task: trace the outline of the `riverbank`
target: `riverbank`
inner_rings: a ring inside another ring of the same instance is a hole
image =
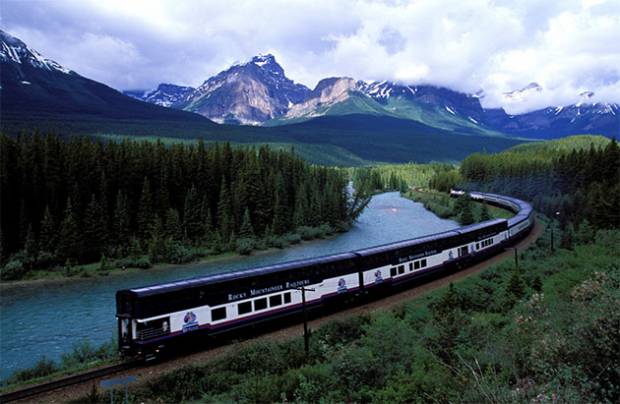
[[[459,222],[460,214],[456,205],[458,199],[452,198],[448,194],[433,190],[412,189],[405,193],[403,196],[416,202],[422,203],[425,208],[441,218],[454,220]],[[507,218],[514,216],[513,212],[499,207],[483,203],[479,201],[471,200],[472,212],[474,222],[480,222],[488,219]],[[484,212],[485,206],[489,217],[485,218]]]
[[[196,266],[221,262],[228,262],[253,256],[267,255],[279,250],[284,250],[295,246],[308,244],[322,240],[334,238],[347,231],[336,232],[332,228],[331,232],[322,233],[311,239],[306,239],[297,233],[289,234],[287,238],[290,242],[286,245],[252,250],[250,254],[244,254],[234,251],[227,251],[215,254],[207,255],[185,263],[176,264],[172,263],[155,263],[146,268],[142,268],[135,266],[117,266],[118,263],[127,262],[139,262],[149,258],[145,256],[138,256],[131,260],[127,257],[109,261],[106,268],[102,270],[100,262],[74,266],[68,271],[63,267],[57,267],[53,269],[34,271],[28,274],[28,279],[9,281],[0,281],[0,291],[6,290],[13,287],[24,287],[38,285],[45,285],[89,278],[106,278],[134,274],[140,272],[151,272],[188,269]]]

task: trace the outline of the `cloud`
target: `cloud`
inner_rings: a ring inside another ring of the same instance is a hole
[[[435,84],[466,92],[485,91],[484,106],[503,106],[510,112],[521,112],[549,105],[562,105],[578,101],[580,93],[586,90],[595,91],[594,101],[620,102],[620,3],[614,0],[569,0],[558,2],[491,0],[450,1],[446,0],[391,1],[329,0],[197,1],[89,0],[41,1],[3,0],[2,27],[45,55],[82,74],[120,89],[151,88],[162,81],[195,86],[236,61],[243,61],[258,53],[274,53],[289,77],[312,87],[319,79],[329,76],[348,76],[366,80],[393,80],[409,84]],[[536,81],[543,89],[518,101],[508,99],[502,94],[525,86]]]

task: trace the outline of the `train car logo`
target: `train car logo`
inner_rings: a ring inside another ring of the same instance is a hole
[[[181,331],[186,332],[191,331],[198,328],[197,316],[191,311],[188,311],[184,317],[184,324]]]
[[[383,279],[381,270],[377,270],[374,274],[375,279],[375,283],[379,283],[383,282]]]
[[[337,292],[340,293],[346,292],[347,291],[347,287],[346,282],[344,278],[340,278],[338,282]]]

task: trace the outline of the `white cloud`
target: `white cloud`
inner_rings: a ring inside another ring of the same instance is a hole
[[[485,89],[485,106],[503,106],[513,113],[549,105],[561,105],[577,101],[579,92],[592,90],[596,101],[620,102],[620,3],[616,0],[570,0],[554,2],[495,0],[427,0],[409,1],[313,0],[214,1],[72,0],[51,2],[3,0],[2,27],[68,68],[118,88],[150,88],[163,81],[194,86],[236,61],[245,60],[258,53],[273,52],[290,77],[311,87],[326,76],[348,76],[366,80],[393,80],[413,84],[436,84],[467,92]],[[520,101],[509,101],[502,94],[525,86],[536,81],[543,89]]]

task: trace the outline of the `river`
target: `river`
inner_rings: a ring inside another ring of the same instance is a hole
[[[455,221],[439,219],[421,205],[404,198],[394,191],[374,196],[368,206],[350,231],[327,240],[307,242],[290,248],[247,257],[242,257],[216,262],[191,264],[159,270],[148,270],[116,276],[73,279],[62,282],[42,283],[5,287],[1,290],[0,303],[0,380],[4,380],[15,371],[32,366],[44,356],[58,361],[63,353],[71,350],[74,345],[86,339],[94,345],[99,345],[111,339],[116,333],[115,306],[115,294],[117,290],[199,276],[216,272],[223,272],[280,262],[352,250],[434,233],[458,227]]]

